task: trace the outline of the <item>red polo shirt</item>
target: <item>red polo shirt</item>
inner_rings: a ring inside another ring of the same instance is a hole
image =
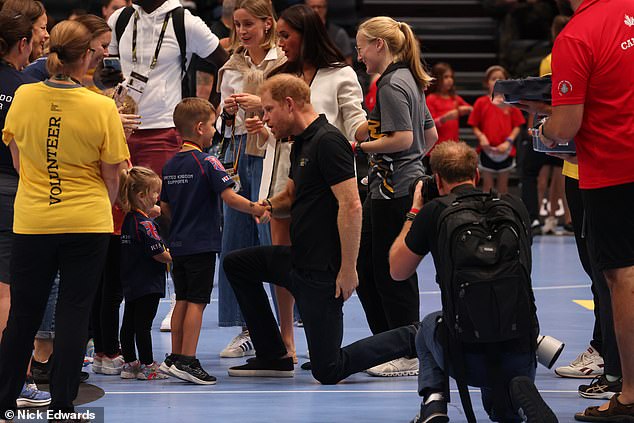
[[[585,0],[577,10],[569,23],[556,39],[552,54],[553,106],[584,104],[584,115],[582,125],[575,138],[579,163],[580,187],[584,189],[600,188],[634,182],[634,0]]]

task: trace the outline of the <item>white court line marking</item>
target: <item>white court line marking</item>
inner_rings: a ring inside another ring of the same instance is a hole
[[[568,289],[572,289],[587,288],[591,286],[590,284],[581,284],[579,285],[563,285],[553,286],[533,287],[533,291],[558,290]],[[420,295],[439,295],[441,291],[423,291],[418,294]],[[163,303],[167,303],[171,301],[168,299],[161,299],[160,302]],[[218,302],[218,298],[212,298],[211,301],[214,302]],[[357,297],[357,295],[353,293],[352,297]],[[271,300],[271,297],[268,298]]]
[[[416,394],[416,390],[265,390],[261,391],[249,390],[229,390],[221,391],[208,390],[204,391],[106,391],[105,394],[110,395],[150,395],[195,394],[211,395],[220,394],[353,394],[357,393],[368,394],[377,393],[384,394],[388,393],[397,394]],[[571,393],[578,394],[578,390],[540,390],[539,393]],[[469,390],[470,393],[479,393],[479,390]],[[458,390],[451,390],[450,393],[458,393]]]

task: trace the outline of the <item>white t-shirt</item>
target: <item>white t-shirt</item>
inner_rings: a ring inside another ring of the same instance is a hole
[[[180,50],[172,19],[168,23],[158,58],[156,67],[150,71],[150,65],[155,51],[166,14],[179,7],[181,3],[177,0],[166,0],[159,8],[148,15],[139,5],[133,5],[139,16],[137,27],[137,64],[132,64],[132,45],[134,14],[130,19],[121,37],[119,46],[116,39],[115,32],[116,21],[124,9],[117,10],[110,18],[108,23],[114,33],[108,50],[111,55],[119,55],[124,79],[128,79],[132,70],[149,78],[145,91],[138,105],[138,114],[142,116],[140,129],[162,129],[174,127],[173,118],[173,111],[182,98],[181,87],[181,67]],[[189,65],[193,52],[204,59],[212,54],[219,45],[219,40],[201,19],[192,15],[189,11],[184,10],[184,20],[187,49],[187,62]]]

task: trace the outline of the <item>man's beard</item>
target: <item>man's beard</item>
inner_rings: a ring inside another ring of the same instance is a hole
[[[557,4],[561,15],[567,16],[571,16],[575,13],[574,12],[572,8],[570,0],[557,0]]]

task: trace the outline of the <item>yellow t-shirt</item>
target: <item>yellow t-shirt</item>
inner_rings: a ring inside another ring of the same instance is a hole
[[[2,139],[8,146],[14,138],[19,151],[20,178],[14,208],[14,232],[21,234],[96,233],[111,233],[114,229],[107,188],[101,176],[100,163],[115,164],[130,158],[122,125],[114,101],[109,98],[92,92],[82,87],[62,85],[49,82],[22,85],[16,92],[12,105],[7,115]]]
[[[571,163],[567,161],[564,161],[563,169],[562,173],[566,176],[579,180],[578,168],[578,165]],[[550,54],[541,61],[540,66],[540,76],[551,74],[552,72],[551,64],[552,60],[552,55]]]

